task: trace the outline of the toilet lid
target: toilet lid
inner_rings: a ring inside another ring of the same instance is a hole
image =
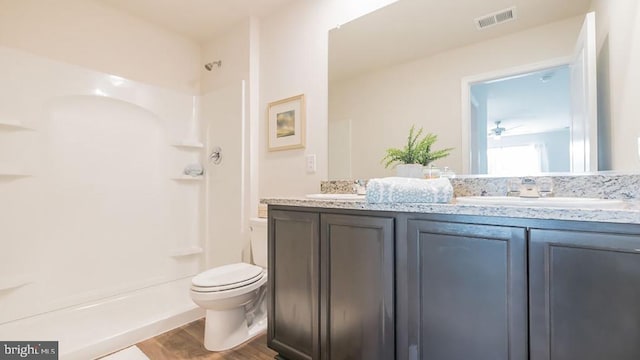
[[[196,276],[192,280],[192,285],[199,287],[219,287],[226,286],[258,278],[263,275],[263,268],[253,265],[245,263],[237,263],[235,264],[225,265],[208,270]]]

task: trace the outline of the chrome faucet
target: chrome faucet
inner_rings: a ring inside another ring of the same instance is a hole
[[[521,180],[515,179],[509,179],[507,186],[507,196],[517,196],[525,198],[536,198],[553,196],[553,183],[551,178],[539,178],[538,180],[528,177],[526,177]]]
[[[519,191],[519,196],[526,198],[536,198],[540,197],[540,193],[535,179],[526,177],[522,179],[521,184]]]

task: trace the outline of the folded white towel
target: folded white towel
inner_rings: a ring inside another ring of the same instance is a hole
[[[389,177],[387,178],[370,179],[367,185],[366,198],[368,203],[447,203],[451,201],[453,197],[453,188],[448,178],[428,179],[409,178],[399,177]]]

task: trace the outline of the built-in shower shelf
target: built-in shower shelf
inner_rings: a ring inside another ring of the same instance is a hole
[[[174,249],[170,252],[170,256],[175,258],[195,255],[203,253],[203,249],[200,247],[189,247],[185,248],[180,248]]]
[[[30,277],[26,276],[17,276],[15,277],[6,279],[2,281],[0,281],[0,291],[12,290],[29,284],[33,282],[33,281]]]
[[[201,149],[204,147],[203,143],[193,140],[187,140],[183,141],[172,144],[172,146],[179,148],[188,149],[192,149],[194,150]]]
[[[6,121],[0,120],[0,130],[7,130],[11,131],[16,130],[32,130],[34,129],[24,126],[22,123],[14,121]]]
[[[172,180],[177,181],[201,181],[203,178],[203,176],[201,175],[193,177],[195,176],[182,175],[184,176],[173,177]]]

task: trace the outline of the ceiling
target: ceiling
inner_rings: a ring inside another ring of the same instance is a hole
[[[199,42],[205,41],[214,38],[230,27],[250,16],[265,16],[287,3],[295,0],[98,0],[102,3],[135,16]]]
[[[385,7],[330,31],[329,38],[329,72],[330,82],[336,81],[355,76],[372,70],[429,56],[448,50],[506,35],[532,27],[587,13],[592,0],[400,0]],[[476,29],[474,19],[512,6],[516,6],[516,19],[481,30]]]

